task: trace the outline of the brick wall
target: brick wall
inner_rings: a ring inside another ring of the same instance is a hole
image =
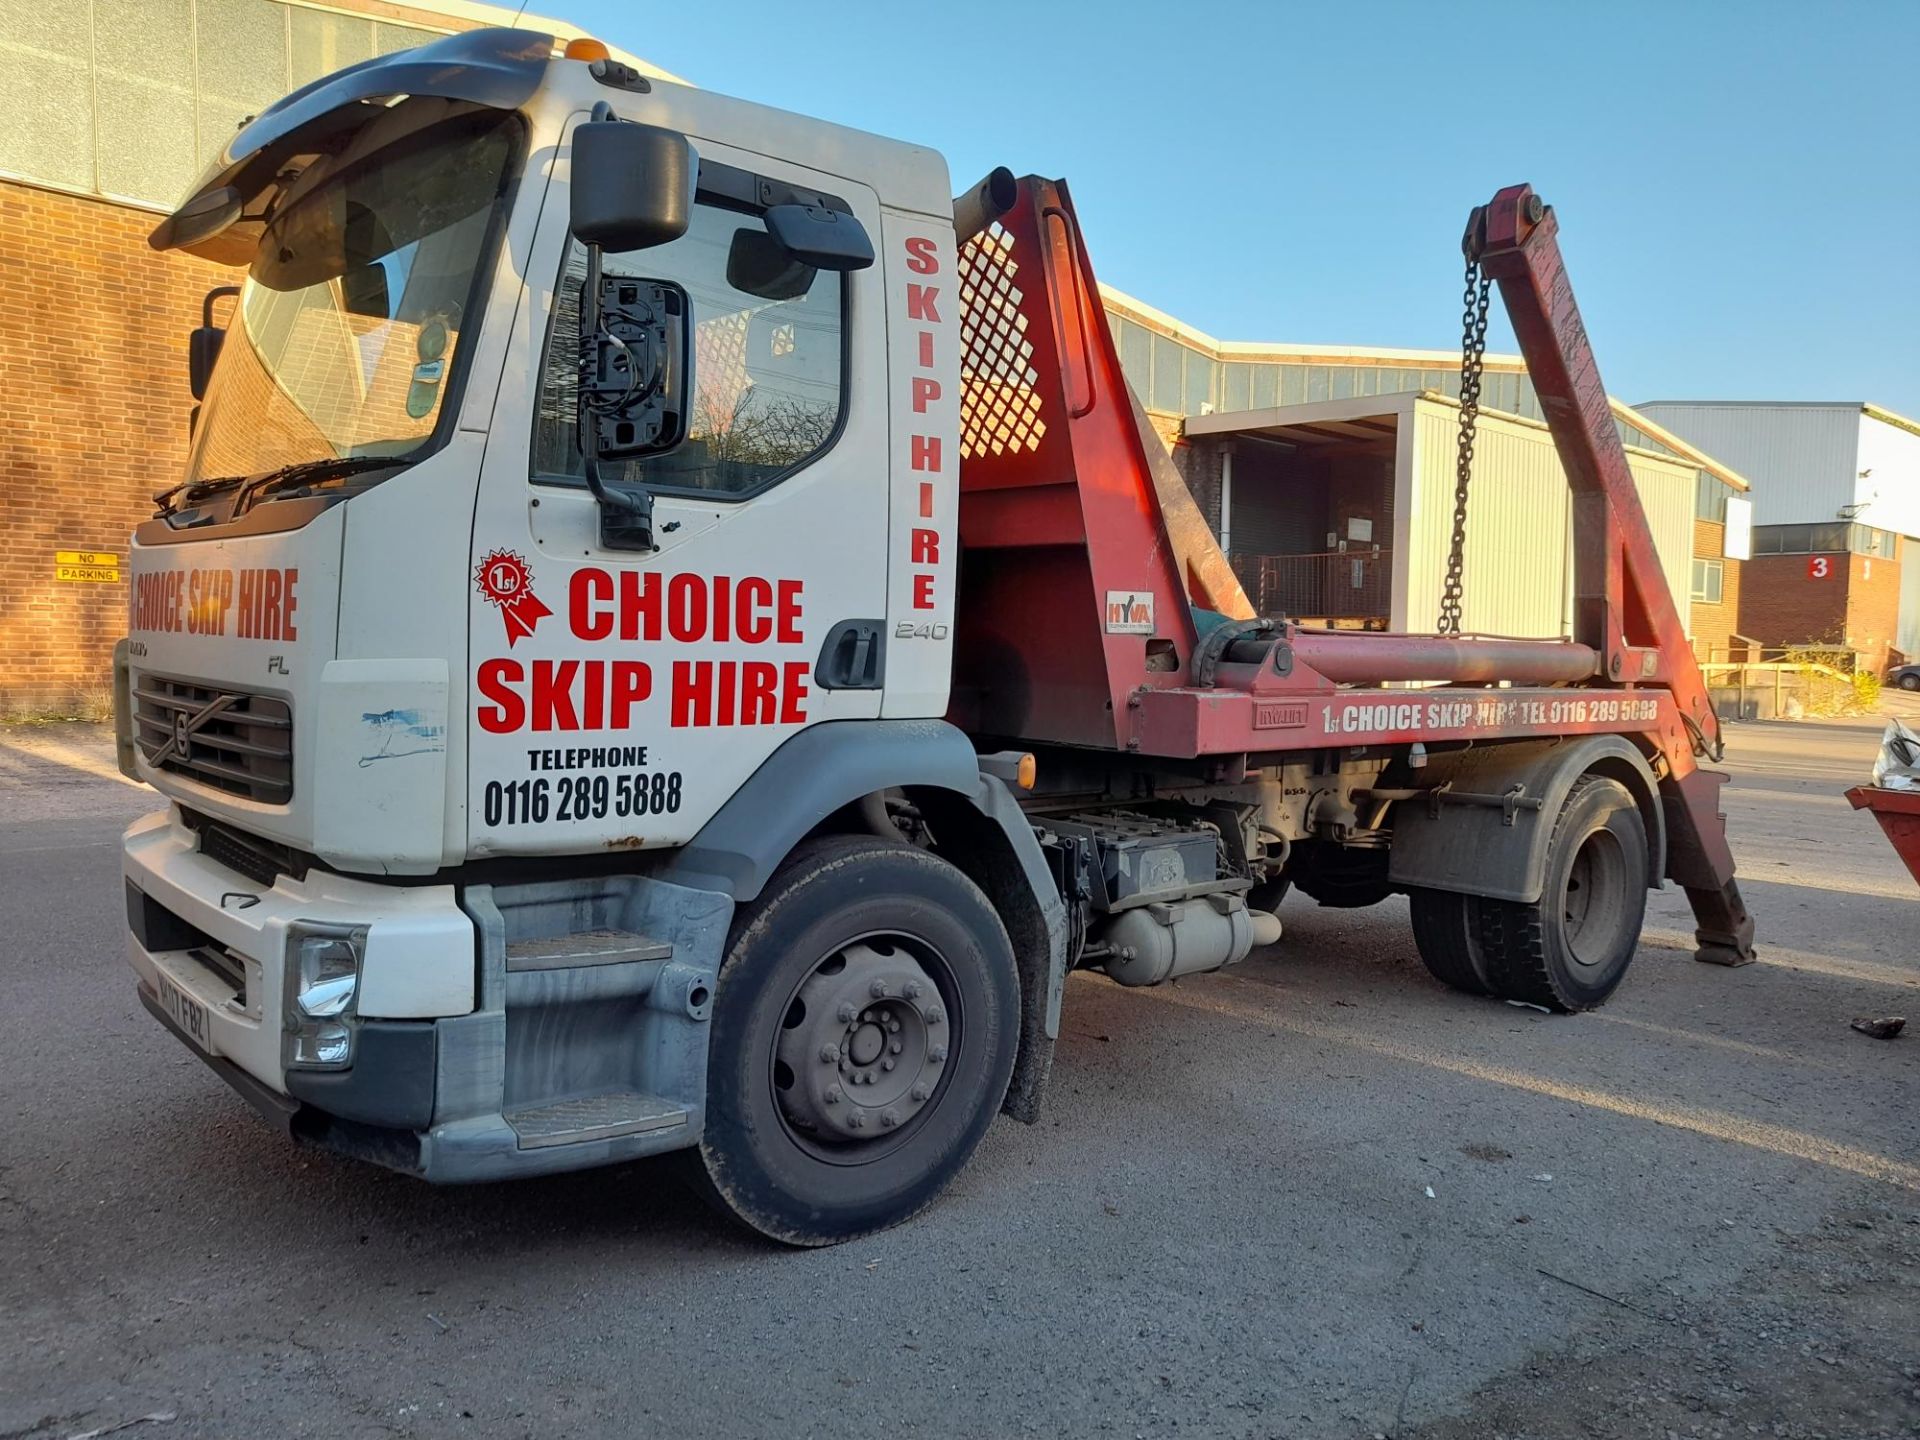
[[[1847,642],[1862,653],[1864,663],[1877,673],[1889,663],[1889,653],[1897,644],[1900,601],[1900,561],[1886,558],[1851,555],[1849,559],[1847,622]]]
[[[1697,654],[1706,657],[1712,648],[1724,652],[1734,634],[1748,634],[1740,626],[1740,608],[1744,562],[1726,557],[1722,560],[1723,586],[1721,603],[1712,604],[1696,599],[1690,603],[1690,632]],[[1724,524],[1697,518],[1694,523],[1693,556],[1707,559],[1721,558],[1724,550]]]
[[[1862,663],[1876,670],[1885,666],[1897,637],[1900,595],[1900,562],[1892,559],[1834,552],[1823,557],[1804,555],[1761,555],[1746,563],[1740,630],[1770,647],[1833,643],[1861,652]],[[1823,579],[1810,575],[1810,561],[1824,557],[1830,571]]]
[[[0,487],[7,522],[0,536],[0,634],[5,636],[0,676],[0,714],[69,711],[106,695],[112,646],[125,631],[126,573],[119,584],[56,582],[56,550],[107,551],[126,559],[130,531],[151,511],[150,496],[175,481],[184,461],[187,436],[186,335],[199,321],[200,296],[233,273],[196,260],[153,252],[145,240],[158,218],[152,213],[0,181],[0,364],[7,409]]]
[[[1827,555],[1831,571],[1826,578],[1812,578],[1809,573],[1810,555],[1758,555],[1746,563],[1740,617],[1740,631],[1768,647],[1823,643],[1841,643],[1845,640],[1849,556],[1842,554]]]

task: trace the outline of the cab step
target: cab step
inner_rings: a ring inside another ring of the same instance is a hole
[[[504,1118],[516,1135],[518,1149],[525,1150],[592,1141],[685,1125],[689,1114],[685,1106],[658,1096],[626,1090],[569,1099],[507,1113]]]
[[[549,937],[513,940],[507,944],[506,968],[510,972],[539,971],[669,959],[673,953],[673,945],[636,932],[617,929],[600,929]]]

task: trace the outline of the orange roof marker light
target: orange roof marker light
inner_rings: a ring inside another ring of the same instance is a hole
[[[611,58],[607,45],[602,41],[587,37],[577,37],[568,41],[564,47],[563,58],[587,62],[604,61]]]

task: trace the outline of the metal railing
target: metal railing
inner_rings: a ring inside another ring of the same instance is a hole
[[[1871,669],[1856,650],[1836,645],[1766,646],[1736,635],[1729,644],[1695,644],[1700,669],[1723,718],[1762,719],[1854,713],[1871,691]]]
[[[1819,665],[1848,674],[1863,668],[1859,651],[1837,643],[1808,643],[1790,646],[1770,646],[1749,638],[1736,635],[1726,644],[1694,643],[1695,658],[1700,664],[1730,668],[1742,666],[1780,665]]]
[[[1370,546],[1333,552],[1274,555],[1235,553],[1229,559],[1258,615],[1313,619],[1386,620],[1391,615],[1392,552],[1387,548]]]

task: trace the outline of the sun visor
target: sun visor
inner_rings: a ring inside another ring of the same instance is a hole
[[[153,230],[148,243],[156,250],[177,249],[220,264],[246,265],[260,233],[259,220],[279,183],[282,164],[290,157],[335,149],[385,105],[399,97],[430,96],[506,110],[519,108],[534,94],[554,53],[555,37],[540,32],[496,27],[455,34],[416,48],[368,60],[308,84],[275,103],[239,131],[201,177],[180,207]],[[235,201],[251,220],[236,220]]]

